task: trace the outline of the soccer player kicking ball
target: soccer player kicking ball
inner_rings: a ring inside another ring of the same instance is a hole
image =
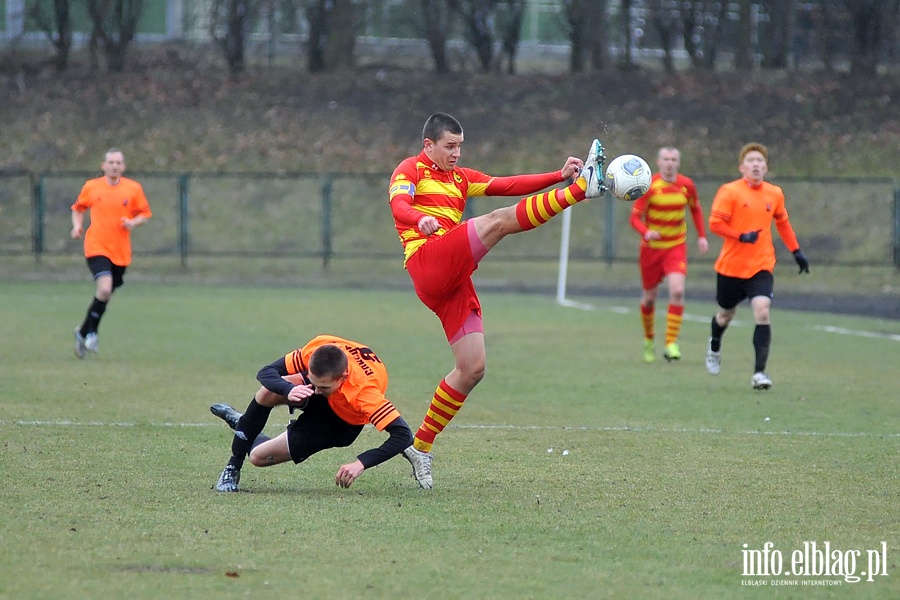
[[[439,383],[412,445],[403,452],[413,467],[413,474],[422,488],[433,488],[431,449],[435,439],[461,409],[467,397],[484,376],[486,359],[481,307],[471,276],[481,260],[498,242],[508,235],[534,229],[581,200],[602,195],[606,190],[602,177],[602,145],[595,139],[586,161],[569,156],[561,169],[549,173],[496,177],[458,165],[464,137],[460,123],[447,113],[435,113],[424,124],[422,152],[401,162],[392,175],[389,187],[390,206],[399,237],[404,249],[405,265],[420,300],[437,315],[441,322],[455,360],[455,366]],[[469,196],[526,196],[517,203],[462,222],[462,216]],[[575,183],[543,193],[536,192],[576,176]]]
[[[801,273],[809,273],[809,262],[801,251],[794,231],[789,221],[782,189],[766,182],[768,150],[763,144],[749,143],[742,148],[739,155],[739,168],[742,178],[720,186],[713,202],[709,222],[711,231],[724,238],[724,244],[715,265],[717,276],[716,302],[720,308],[711,321],[711,330],[706,359],[706,367],[711,375],[720,373],[722,336],[735,315],[737,305],[746,298],[750,299],[756,325],[753,336],[755,363],[750,385],[757,390],[768,390],[773,382],[765,372],[771,341],[770,309],[774,286],[775,251],[772,240],[771,225],[773,221],[784,243],[793,254]]]

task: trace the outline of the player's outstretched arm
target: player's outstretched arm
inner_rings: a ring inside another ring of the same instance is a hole
[[[388,460],[401,452],[412,444],[413,440],[413,435],[408,425],[401,415],[387,425],[384,430],[389,434],[389,438],[377,448],[371,449],[364,452],[357,457],[366,468],[370,468]]]
[[[72,221],[72,229],[70,234],[72,239],[80,239],[83,233],[84,212],[73,210],[71,219]]]

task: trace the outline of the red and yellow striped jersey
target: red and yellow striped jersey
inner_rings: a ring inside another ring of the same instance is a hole
[[[419,155],[408,158],[401,162],[392,174],[389,186],[389,196],[396,229],[404,249],[405,262],[428,238],[417,229],[418,220],[423,216],[433,216],[438,220],[440,227],[432,236],[440,236],[461,222],[467,199],[476,196],[506,196],[531,194],[562,181],[561,171],[503,177],[494,177],[473,169],[457,166],[449,172],[438,168],[423,151]]]
[[[385,395],[388,383],[388,375],[385,366],[371,349],[362,344],[331,335],[319,335],[301,348],[285,355],[285,364],[290,375],[308,370],[309,360],[317,348],[330,343],[338,347],[348,356],[348,377],[335,392],[328,397],[329,404],[336,415],[346,422],[355,425],[370,423],[381,431],[401,415]]]
[[[709,222],[711,231],[724,238],[724,243],[714,269],[722,275],[747,279],[761,271],[773,271],[776,261],[771,228],[773,220],[782,239],[790,251],[800,248],[785,208],[783,189],[764,181],[758,186],[753,186],[743,178],[721,185],[713,201]],[[760,231],[756,243],[743,243],[738,240],[741,233]]]
[[[689,178],[681,174],[677,174],[675,182],[669,182],[663,179],[660,173],[654,173],[649,190],[634,203],[630,220],[632,227],[638,231],[642,237],[650,230],[658,232],[662,238],[657,240],[642,240],[646,246],[656,249],[669,248],[686,243],[686,209],[690,209],[699,237],[706,237],[702,211],[694,182]]]
[[[84,212],[90,209],[90,223],[85,235],[84,247],[85,257],[104,256],[110,259],[113,264],[126,267],[130,265],[132,254],[130,239],[130,231],[121,224],[124,218],[134,218],[140,215],[150,219],[152,213],[142,187],[137,181],[122,177],[116,185],[110,185],[104,177],[89,180],[85,183],[76,201],[71,207],[72,211]]]

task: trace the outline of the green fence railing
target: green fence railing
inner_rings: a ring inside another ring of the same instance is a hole
[[[143,185],[155,217],[136,233],[135,254],[178,256],[185,267],[192,257],[242,256],[247,257],[315,257],[326,269],[333,258],[399,259],[400,247],[387,202],[388,174],[232,173],[146,173],[128,173]],[[779,178],[772,181],[784,188],[791,219],[805,252],[820,265],[900,267],[900,185],[893,179]],[[86,179],[97,175],[83,172],[16,172],[0,172],[0,255],[33,255],[37,261],[44,256],[79,255],[82,242],[70,239],[70,207]],[[573,208],[569,254],[571,261],[634,261],[638,254],[638,238],[629,225],[629,205],[609,198],[579,204]],[[555,221],[526,235],[508,237],[491,252],[495,260],[556,260],[559,255],[560,226]],[[515,201],[508,198],[471,198],[466,216],[484,213]],[[695,178],[706,216],[716,189],[728,178]],[[710,235],[711,253],[705,259],[716,255],[721,241]],[[790,259],[786,249],[778,243],[779,258]]]

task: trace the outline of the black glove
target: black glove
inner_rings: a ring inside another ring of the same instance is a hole
[[[754,244],[758,240],[759,234],[761,230],[758,230],[740,234],[739,239],[740,242]]]
[[[799,248],[792,253],[799,267],[799,274],[810,272],[809,266],[809,262],[803,254]]]

